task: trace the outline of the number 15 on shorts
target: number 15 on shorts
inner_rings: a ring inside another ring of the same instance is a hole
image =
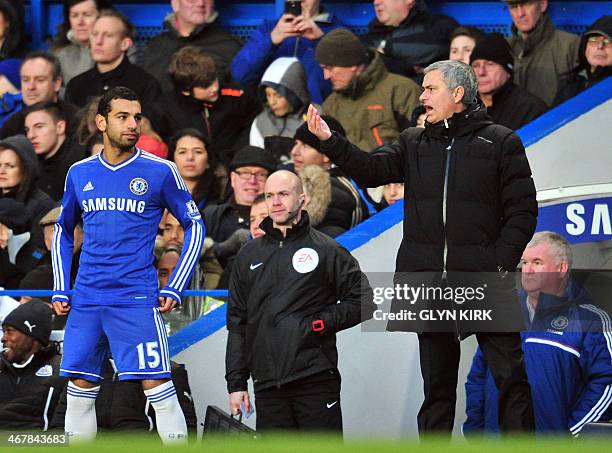
[[[142,370],[147,368],[156,368],[159,366],[161,359],[159,349],[159,345],[157,341],[150,341],[152,342],[139,343],[136,347],[138,353],[138,357],[139,369]]]

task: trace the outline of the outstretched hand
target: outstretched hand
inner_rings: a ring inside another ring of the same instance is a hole
[[[332,137],[332,132],[327,124],[321,117],[319,113],[315,107],[311,104],[308,109],[307,116],[307,123],[309,131],[316,136],[319,140],[323,141],[327,140]]]

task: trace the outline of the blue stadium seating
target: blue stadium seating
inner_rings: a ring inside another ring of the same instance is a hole
[[[510,19],[506,9],[506,4],[501,1],[471,1],[444,2],[427,1],[431,9],[450,15],[462,24],[475,26],[487,32],[498,31],[505,35],[510,35]],[[232,0],[217,0],[216,4],[223,24],[235,35],[245,38],[265,19],[274,19],[283,9],[283,0],[251,0],[247,2]],[[549,9],[554,21],[559,28],[578,34],[582,33],[590,23],[603,14],[612,14],[612,1],[559,1],[550,3]],[[136,26],[138,34],[137,40],[140,44],[161,32],[163,19],[170,11],[169,0],[115,0],[114,4],[131,18]],[[32,37],[32,47],[37,48],[44,47],[46,39],[55,34],[58,26],[62,20],[62,0],[26,0],[26,28]],[[374,16],[372,2],[353,1],[323,0],[326,7],[341,17],[346,24],[358,34],[364,33],[367,29],[367,24]]]

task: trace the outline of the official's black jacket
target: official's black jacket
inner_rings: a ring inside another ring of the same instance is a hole
[[[349,252],[326,235],[310,228],[307,212],[302,211],[302,219],[283,237],[280,231],[274,228],[270,218],[265,218],[260,227],[267,235],[247,243],[238,254],[231,278],[227,316],[228,339],[226,357],[226,379],[229,393],[246,389],[249,376],[253,378],[255,392],[274,386],[291,382],[337,366],[336,332],[352,327],[361,321],[362,299],[370,302],[364,304],[364,314],[369,316],[372,299],[371,289],[356,260]],[[313,332],[312,322],[316,320],[323,320],[322,332]]]
[[[59,376],[60,357],[52,347],[36,353],[31,362],[23,368],[18,368],[5,360],[4,355],[0,355],[0,429],[47,429],[61,393],[68,379]]]

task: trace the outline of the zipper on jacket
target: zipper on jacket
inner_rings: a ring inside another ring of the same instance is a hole
[[[283,248],[283,241],[279,241],[279,248]]]
[[[446,149],[447,153],[446,157],[445,172],[443,194],[443,210],[442,214],[443,218],[444,238],[443,263],[443,279],[446,279],[447,269],[447,254],[448,250],[447,237],[447,230],[446,226],[447,218],[447,206],[448,184],[450,165],[451,155],[452,149],[454,142],[454,137]]]

